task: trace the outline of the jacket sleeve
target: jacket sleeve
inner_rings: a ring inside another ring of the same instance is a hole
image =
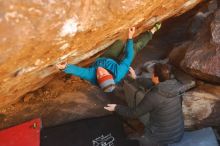
[[[181,83],[181,85],[178,90],[180,94],[181,93],[182,93],[194,87],[195,87],[196,83],[194,79],[195,78],[193,78],[182,71],[176,68],[177,67],[171,67],[173,68],[173,72],[177,81]]]
[[[134,48],[132,47],[134,47],[133,43],[133,39],[128,39],[126,46],[125,52],[125,56],[124,57],[120,63],[121,64],[127,64],[125,65],[130,66],[132,62],[134,55]]]
[[[194,87],[195,87],[195,81],[190,81],[190,82],[183,84],[182,85],[179,89],[179,93],[182,93]]]
[[[154,105],[154,104],[151,99],[154,97],[152,97],[150,98],[145,96],[143,100],[135,107],[137,108],[130,108],[126,106],[121,105],[117,105],[115,110],[116,112],[117,113],[122,116],[132,118],[137,118],[151,111],[152,109],[153,111]]]
[[[84,79],[94,84],[92,73],[90,72],[90,68],[85,68],[79,67],[77,66],[72,64],[68,64],[66,68],[64,70],[65,73],[75,75],[73,76],[81,77],[79,78]]]

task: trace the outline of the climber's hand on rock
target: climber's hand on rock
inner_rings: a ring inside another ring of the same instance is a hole
[[[129,27],[128,38],[131,39],[132,39],[135,32],[135,27],[131,27],[130,29]]]
[[[62,70],[66,68],[67,62],[59,62],[61,63],[57,63],[56,66],[59,70]]]
[[[136,77],[137,77],[135,72],[133,68],[131,67],[129,67],[129,72],[128,77],[129,75],[132,79],[136,79]]]
[[[113,110],[114,112],[117,105],[115,104],[107,104],[107,106],[103,108],[105,109],[112,112]]]

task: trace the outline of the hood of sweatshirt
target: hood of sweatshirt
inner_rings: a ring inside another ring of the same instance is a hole
[[[180,91],[181,85],[177,80],[173,79],[171,80],[169,80],[159,83],[157,87],[158,89],[158,93],[168,98],[171,98],[176,96],[180,94]]]

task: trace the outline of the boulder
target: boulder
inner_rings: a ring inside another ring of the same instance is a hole
[[[171,63],[181,68],[186,72],[190,74],[196,78],[209,82],[216,83],[220,83],[220,9],[217,9],[214,14],[209,16],[210,17],[205,18],[202,25],[198,31],[193,41],[188,41],[177,47],[173,49],[169,56]],[[197,19],[196,16],[195,19]]]
[[[58,71],[54,68],[54,64],[63,60],[68,59],[69,63],[78,63],[83,60],[85,60],[104,49],[112,43],[118,38],[125,39],[127,35],[127,29],[132,26],[137,26],[137,31],[136,35],[148,29],[155,23],[177,15],[179,15],[192,8],[203,0],[175,0],[177,1],[163,0],[152,1],[146,0],[113,0],[109,1],[101,0],[79,0],[75,1],[65,0],[38,0],[20,1],[8,0],[6,1],[0,1],[0,43],[1,41],[0,51],[0,107],[16,102],[25,94],[45,85],[54,75]]]
[[[183,109],[185,121],[185,127],[190,129],[195,128],[207,127],[210,126],[219,127],[220,123],[219,113],[220,111],[220,86],[217,86],[209,84],[202,84],[190,91],[183,94]]]

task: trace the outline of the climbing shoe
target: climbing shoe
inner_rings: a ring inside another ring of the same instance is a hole
[[[153,28],[155,28],[156,32],[157,31],[161,28],[162,24],[159,22],[155,24]]]

